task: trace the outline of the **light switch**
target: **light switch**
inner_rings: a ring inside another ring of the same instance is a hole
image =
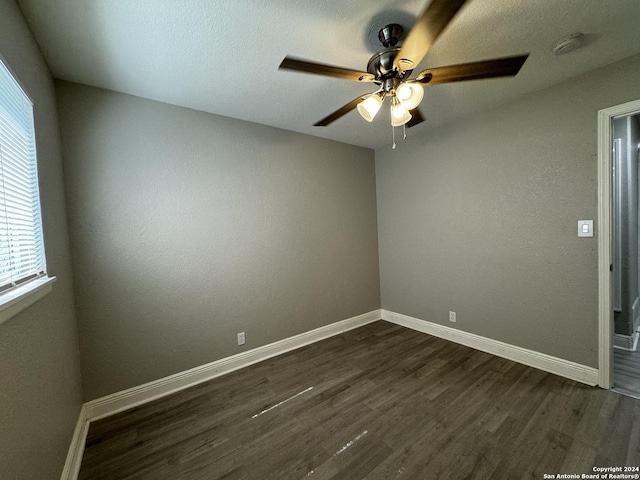
[[[593,220],[578,220],[578,237],[594,237],[593,224]]]

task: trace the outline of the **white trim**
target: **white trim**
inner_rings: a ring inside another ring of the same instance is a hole
[[[612,387],[613,381],[613,342],[614,334],[612,314],[612,282],[610,268],[612,251],[611,233],[612,205],[611,179],[612,153],[612,143],[611,120],[616,117],[640,112],[640,99],[604,109],[598,111],[598,266],[599,332],[599,374],[598,385],[608,389]]]
[[[622,139],[616,138],[612,140],[612,149],[611,172],[609,178],[614,177],[611,188],[612,201],[611,216],[612,239],[616,239],[612,244],[612,262],[613,266],[612,279],[613,308],[614,312],[622,312],[622,226],[622,193],[623,189],[622,184],[622,149],[621,145]]]
[[[250,365],[365,325],[381,319],[381,310],[376,310],[328,325],[235,355],[119,392],[85,403],[81,409],[61,476],[61,480],[77,480],[80,469],[90,422],[103,418],[152,401]]]
[[[639,337],[640,335],[638,330],[631,335],[614,334],[614,348],[615,348],[627,351],[635,352],[637,349]]]
[[[449,327],[437,324],[398,313],[382,310],[382,319],[393,323],[473,348],[558,375],[591,385],[596,385],[598,381],[598,370],[593,368],[556,357],[523,348]]]
[[[614,347],[623,350],[632,351],[633,343],[633,336],[620,334],[614,334]]]
[[[318,341],[328,338],[381,319],[381,310],[375,310],[370,312],[328,325],[266,345],[175,374],[85,403],[87,419],[91,421],[106,417],[157,399],[237,370]]]
[[[77,479],[80,469],[86,440],[90,422],[86,414],[86,407],[83,405],[80,411],[79,416],[72,438],[63,470],[61,476],[61,480],[73,480]]]
[[[149,402],[267,359],[365,325],[381,319],[425,333],[456,342],[479,350],[592,385],[598,382],[598,373],[596,369],[494,340],[386,310],[376,310],[341,321],[207,364],[85,403],[81,409],[60,480],[76,480],[80,469],[87,435],[91,421],[100,419]]]
[[[56,281],[56,277],[49,277],[46,276],[30,281],[19,287],[10,290],[0,295],[0,325],[25,309],[34,303],[42,299],[52,291],[52,283]]]

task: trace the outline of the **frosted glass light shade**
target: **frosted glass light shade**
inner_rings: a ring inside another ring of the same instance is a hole
[[[391,122],[392,126],[396,127],[401,126],[408,122],[412,117],[408,110],[404,106],[400,104],[395,104],[397,105],[392,105],[391,110]]]
[[[365,100],[361,102],[357,105],[357,109],[360,114],[366,121],[371,122],[379,111],[382,104],[382,100],[379,95],[373,94]]]
[[[419,105],[423,98],[424,92],[424,88],[418,83],[403,83],[398,87],[396,91],[396,95],[401,104],[407,109],[410,110],[415,108]]]

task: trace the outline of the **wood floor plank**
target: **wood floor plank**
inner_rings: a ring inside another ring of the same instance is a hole
[[[640,350],[632,352],[616,348],[614,348],[614,389],[624,394],[632,396],[636,398],[640,398]]]
[[[593,466],[640,466],[640,400],[585,385],[412,330],[379,321],[268,360],[142,406],[90,424],[79,479],[165,479],[176,480],[223,479],[261,480],[272,479],[486,479],[543,478],[544,474],[591,474]]]

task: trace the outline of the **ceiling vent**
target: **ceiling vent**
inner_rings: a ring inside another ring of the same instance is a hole
[[[553,51],[554,55],[560,55],[568,53],[577,49],[583,44],[584,36],[582,33],[575,33],[563,38],[554,44]]]

